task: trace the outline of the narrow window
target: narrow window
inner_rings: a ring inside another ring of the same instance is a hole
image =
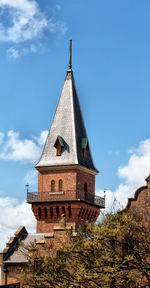
[[[38,208],[38,214],[40,220],[41,218],[41,207]]]
[[[96,220],[97,212],[95,212],[94,216],[94,220]]]
[[[59,192],[62,192],[63,190],[63,181],[61,180],[59,180]]]
[[[55,181],[53,179],[51,182],[51,192],[55,192]]]
[[[50,213],[52,219],[53,217],[53,207],[50,207]]]
[[[47,218],[47,209],[48,208],[44,207],[44,216],[46,220]]]
[[[85,212],[86,209],[84,208],[81,215],[81,217],[82,219]]]
[[[57,217],[58,219],[60,215],[59,211],[59,207],[57,206],[56,206],[56,211]]]
[[[72,218],[72,215],[71,206],[68,206],[68,210],[69,218]]]
[[[90,217],[90,221],[94,221],[93,220],[94,211],[92,211],[92,213]]]
[[[91,213],[91,210],[90,210],[87,217],[87,219],[88,221]]]
[[[86,217],[89,210],[87,209],[84,215],[84,220],[86,220]]]
[[[84,192],[87,192],[88,190],[87,182],[85,182],[84,185]]]
[[[80,210],[78,217],[79,219],[82,212],[83,208],[84,207],[81,207]]]
[[[65,207],[63,205],[62,210],[62,212],[65,216]]]

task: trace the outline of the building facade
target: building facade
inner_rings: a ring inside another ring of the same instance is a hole
[[[35,167],[38,171],[38,192],[34,193],[27,191],[27,203],[31,204],[33,212],[37,222],[37,230],[35,234],[28,234],[25,227],[20,226],[13,237],[11,237],[0,257],[0,263],[2,270],[2,284],[19,282],[15,276],[27,260],[25,256],[21,251],[19,245],[19,241],[27,245],[34,241],[37,246],[52,239],[56,251],[60,249],[58,238],[65,239],[65,231],[60,224],[60,221],[65,221],[65,225],[72,230],[72,235],[75,235],[79,226],[83,224],[87,221],[91,222],[95,222],[99,215],[101,209],[105,207],[105,199],[95,195],[95,177],[99,171],[95,167],[92,157],[89,141],[87,136],[76,88],[72,68],[72,42],[70,42],[69,65],[60,97],[41,157]]]

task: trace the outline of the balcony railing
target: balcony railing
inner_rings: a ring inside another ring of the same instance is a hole
[[[39,202],[51,201],[49,202],[56,201],[64,201],[79,200],[84,201],[87,203],[96,205],[102,208],[105,208],[105,198],[92,194],[88,192],[81,191],[81,192],[70,190],[71,191],[66,190],[68,191],[58,192],[43,192],[43,191],[38,193],[36,192],[27,192],[27,202],[30,203],[41,201]]]

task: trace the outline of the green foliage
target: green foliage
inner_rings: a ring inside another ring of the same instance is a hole
[[[133,288],[140,287],[138,283],[149,284],[150,286],[150,231],[143,227],[141,220],[135,213],[123,212],[112,215],[110,214],[106,215],[102,222],[95,225],[93,224],[88,224],[80,228],[77,237],[73,237],[70,234],[70,242],[63,247],[62,248],[58,256],[53,256],[53,246],[45,247],[44,255],[35,269],[35,260],[38,259],[38,251],[33,253],[24,271],[23,278],[25,279],[24,283],[24,287],[30,286],[31,287],[60,287],[64,288],[83,287],[93,288],[100,287]]]

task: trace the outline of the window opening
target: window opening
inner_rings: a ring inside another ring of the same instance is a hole
[[[61,156],[63,147],[64,147],[64,142],[61,136],[58,136],[55,142],[54,146],[56,149],[56,156]]]
[[[53,179],[51,182],[51,192],[55,192],[55,181]]]
[[[85,212],[85,208],[84,208],[81,215],[81,217],[82,219]]]
[[[88,157],[87,156],[87,151],[89,150],[88,139],[86,138],[82,138],[81,141],[81,145],[83,157],[84,158]]]
[[[97,213],[96,211],[94,215],[94,221],[96,219]]]
[[[58,141],[57,146],[57,156],[61,156],[61,145]]]
[[[62,210],[62,212],[65,216],[65,207],[63,205]]]
[[[86,220],[86,217],[89,210],[88,211],[88,207],[87,209],[84,216],[84,220]]]
[[[87,182],[85,182],[84,185],[84,192],[87,192],[88,190]]]
[[[52,219],[53,217],[53,207],[50,207],[50,213]]]
[[[57,217],[58,219],[60,215],[59,211],[59,207],[57,206],[56,206],[56,211]]]
[[[80,210],[78,218],[80,218],[81,212],[82,214],[83,207],[81,207]]]
[[[94,211],[93,211],[90,217],[90,222],[92,220],[93,222],[93,219]]]
[[[59,192],[62,192],[63,190],[63,181],[61,180],[59,180]]]
[[[41,218],[41,207],[38,208],[38,214],[40,220]]]
[[[44,207],[44,216],[46,220],[47,218],[47,209],[48,208]]]
[[[87,219],[88,221],[91,213],[91,210],[90,210],[87,217]]]
[[[72,218],[72,215],[71,206],[68,206],[68,210],[69,218]]]

